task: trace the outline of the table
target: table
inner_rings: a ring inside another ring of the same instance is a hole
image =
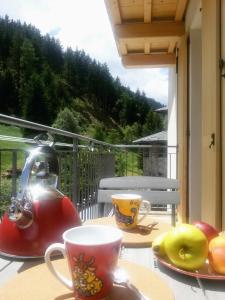
[[[126,248],[123,252],[123,259],[134,262],[141,265],[146,266],[156,272],[165,279],[173,291],[174,292],[175,300],[221,300],[225,299],[225,281],[217,281],[201,279],[204,291],[200,288],[196,278],[195,278],[180,274],[174,271],[170,270],[163,266],[157,263],[152,251],[150,248],[138,248],[134,249],[130,248]]]
[[[160,222],[156,219],[151,216],[146,216],[137,226],[136,228],[131,230],[132,231],[123,231],[123,236],[122,243],[125,247],[130,248],[136,248],[151,247],[153,240],[159,235],[164,232],[166,232],[170,230],[171,229],[171,225],[164,222]],[[93,219],[88,220],[84,222],[84,224],[89,225],[101,225],[112,226],[117,227],[116,223],[115,218],[114,216],[110,217],[105,217]]]
[[[160,276],[165,279],[173,291],[174,292],[175,300],[225,300],[225,282],[221,281],[201,280],[205,291],[205,296],[196,279],[194,278],[179,274],[162,266],[158,265],[156,261],[150,248],[124,248],[122,254],[122,259],[133,262],[151,269],[155,271]],[[39,263],[43,262],[43,259],[33,260],[24,262],[17,260],[12,260],[1,257],[0,260],[0,289],[10,278],[18,273],[23,271]]]
[[[131,262],[135,263],[139,265],[144,266],[157,273],[161,278],[165,279],[172,290],[174,294],[176,300],[225,300],[225,281],[220,281],[201,279],[200,283],[202,283],[203,289],[199,286],[197,279],[186,275],[180,274],[161,265],[156,260],[150,247],[130,247],[128,248],[123,248],[122,255],[121,259]],[[24,261],[13,259],[7,258],[0,255],[0,288],[13,276],[31,267],[44,262],[43,258],[39,259],[29,260]],[[0,300],[5,300],[1,298],[0,298]]]
[[[41,263],[32,268],[30,268],[11,279],[0,290],[0,299],[15,300],[15,298],[19,300],[50,300],[54,299],[63,300],[74,300],[72,292],[52,276],[45,263]],[[174,300],[173,292],[166,282],[155,272],[146,267],[123,260],[118,260],[118,266],[123,270],[125,270],[134,286],[139,288],[149,300],[162,300],[160,299]],[[137,296],[131,288],[115,284],[107,300],[127,300],[125,299],[133,300],[137,300]],[[66,278],[70,277],[66,260],[60,257],[60,258],[54,260],[53,263],[57,271],[65,276]]]

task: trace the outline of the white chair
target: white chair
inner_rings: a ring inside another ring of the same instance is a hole
[[[100,215],[104,215],[104,204],[111,203],[111,195],[121,193],[133,193],[141,195],[143,199],[148,200],[151,204],[164,205],[171,205],[171,222],[174,227],[176,220],[176,208],[179,203],[179,190],[178,192],[179,185],[178,180],[162,177],[140,176],[124,176],[121,177],[104,178],[100,180],[99,185],[98,193],[97,197],[99,206],[99,211]]]

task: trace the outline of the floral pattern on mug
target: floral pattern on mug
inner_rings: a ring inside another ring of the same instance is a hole
[[[73,258],[75,262],[74,268],[72,272],[73,278],[74,287],[81,296],[83,296],[87,297],[92,296],[100,292],[103,286],[103,283],[101,279],[96,276],[96,273],[97,267],[93,265],[95,261],[95,259],[93,256],[85,262],[84,258],[84,254],[82,253],[77,257]]]

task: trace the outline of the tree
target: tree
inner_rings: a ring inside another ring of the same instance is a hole
[[[142,131],[141,125],[136,122],[132,125],[128,125],[123,129],[124,139],[123,137],[123,142],[126,144],[130,144],[141,135],[141,129]]]
[[[14,82],[13,70],[7,68],[7,69],[2,70],[0,66],[0,91],[1,107],[1,111],[2,113],[11,115],[12,114],[19,115],[19,106],[16,88]]]
[[[26,101],[26,105],[24,105],[23,115],[25,119],[33,121],[38,123],[45,124],[49,124],[49,118],[50,112],[47,100],[46,99],[44,92],[44,85],[42,79],[38,74],[34,73],[33,73],[27,83],[25,84],[24,89],[24,100]]]
[[[25,39],[21,47],[20,66],[20,76],[19,91],[19,95],[20,103],[22,111],[22,117],[26,117],[27,113],[25,112],[30,108],[26,106],[32,105],[32,100],[31,102],[32,96],[33,84],[31,79],[32,75],[36,73],[36,69],[37,57],[36,57],[34,48],[31,42],[27,39]]]
[[[151,110],[150,110],[147,115],[145,122],[145,124],[143,126],[143,131],[142,135],[145,136],[158,132],[162,130],[163,130],[163,124],[162,120],[159,115]]]
[[[105,130],[104,125],[103,125],[99,123],[95,125],[94,129],[93,138],[98,140],[103,141],[105,140],[107,135]]]
[[[81,130],[80,125],[79,127],[79,122],[74,113],[74,112],[67,108],[64,108],[59,112],[55,121],[52,126],[66,131],[70,131],[70,132],[79,134]]]

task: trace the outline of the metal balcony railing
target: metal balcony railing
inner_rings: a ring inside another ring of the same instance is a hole
[[[80,213],[81,218],[84,220],[96,217],[98,212],[97,201],[97,192],[99,180],[106,177],[134,175],[144,175],[169,177],[176,176],[176,167],[177,147],[145,145],[114,145],[69,132],[16,118],[11,117],[0,114],[0,123],[25,128],[31,129],[36,132],[36,135],[42,132],[47,132],[53,135],[55,140],[55,146],[58,156],[60,169],[58,189],[70,197]],[[11,197],[16,195],[18,183],[25,160],[30,148],[34,147],[36,143],[33,139],[23,138],[11,136],[0,135],[0,215],[6,210]],[[61,137],[69,139],[69,142],[60,142]]]

